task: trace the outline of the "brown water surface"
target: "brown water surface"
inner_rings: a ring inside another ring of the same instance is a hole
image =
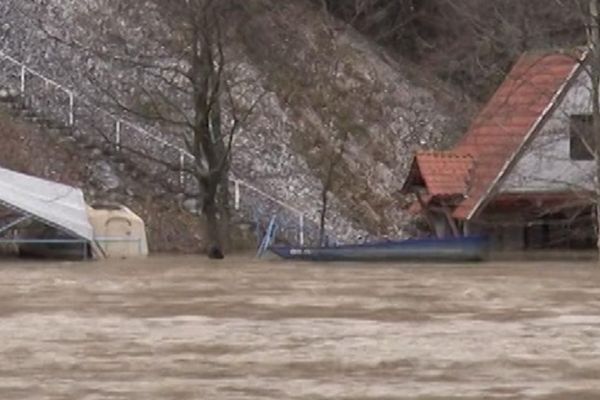
[[[148,260],[107,263],[29,263],[7,262],[0,264],[0,398],[8,399],[406,399],[600,399],[600,269],[589,263],[494,263],[469,266],[335,265],[291,264],[235,259],[213,264],[201,258],[159,257]]]

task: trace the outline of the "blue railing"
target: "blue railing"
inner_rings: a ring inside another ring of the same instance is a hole
[[[273,243],[277,230],[276,217],[274,214],[271,218],[265,234],[260,244],[259,248],[257,252],[257,256],[258,258],[262,257]]]

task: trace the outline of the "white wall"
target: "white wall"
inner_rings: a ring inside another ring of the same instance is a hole
[[[500,192],[517,192],[546,191],[550,192],[591,188],[594,174],[594,161],[571,161],[570,156],[569,131],[569,116],[575,114],[591,114],[591,90],[590,80],[586,72],[582,71],[561,102],[543,128],[537,134],[522,157],[505,178],[500,187]]]

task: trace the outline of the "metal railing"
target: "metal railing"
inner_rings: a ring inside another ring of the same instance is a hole
[[[53,114],[60,114],[59,122],[75,129],[78,122],[76,106],[92,106],[85,99],[78,97],[74,91],[47,77],[20,61],[0,50],[0,60],[8,61],[17,70],[7,74],[10,80],[11,75],[19,81],[19,95],[26,105],[36,111],[39,109],[44,112],[49,111]],[[179,170],[178,179],[180,186],[184,187],[186,183],[186,166],[190,163],[195,163],[195,157],[186,150],[151,132],[137,125],[101,109],[103,115],[113,121],[114,133],[112,141],[116,150],[120,151],[126,134],[125,130],[129,129],[145,139],[149,139],[158,143],[160,147],[168,149],[178,156]],[[242,194],[243,190],[273,204],[270,208],[277,207],[292,215],[296,219],[298,230],[296,239],[302,247],[305,242],[305,213],[246,182],[233,176],[229,179],[233,183],[234,209],[240,212]],[[53,99],[43,93],[49,87],[58,92],[57,104],[52,104]],[[98,107],[93,107],[95,113]],[[35,78],[41,82],[34,82]],[[41,88],[36,86],[42,84]]]

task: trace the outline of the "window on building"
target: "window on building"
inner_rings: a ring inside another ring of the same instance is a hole
[[[571,160],[582,161],[594,159],[592,151],[590,151],[594,145],[593,128],[593,121],[591,115],[572,115],[570,118],[570,156]]]

